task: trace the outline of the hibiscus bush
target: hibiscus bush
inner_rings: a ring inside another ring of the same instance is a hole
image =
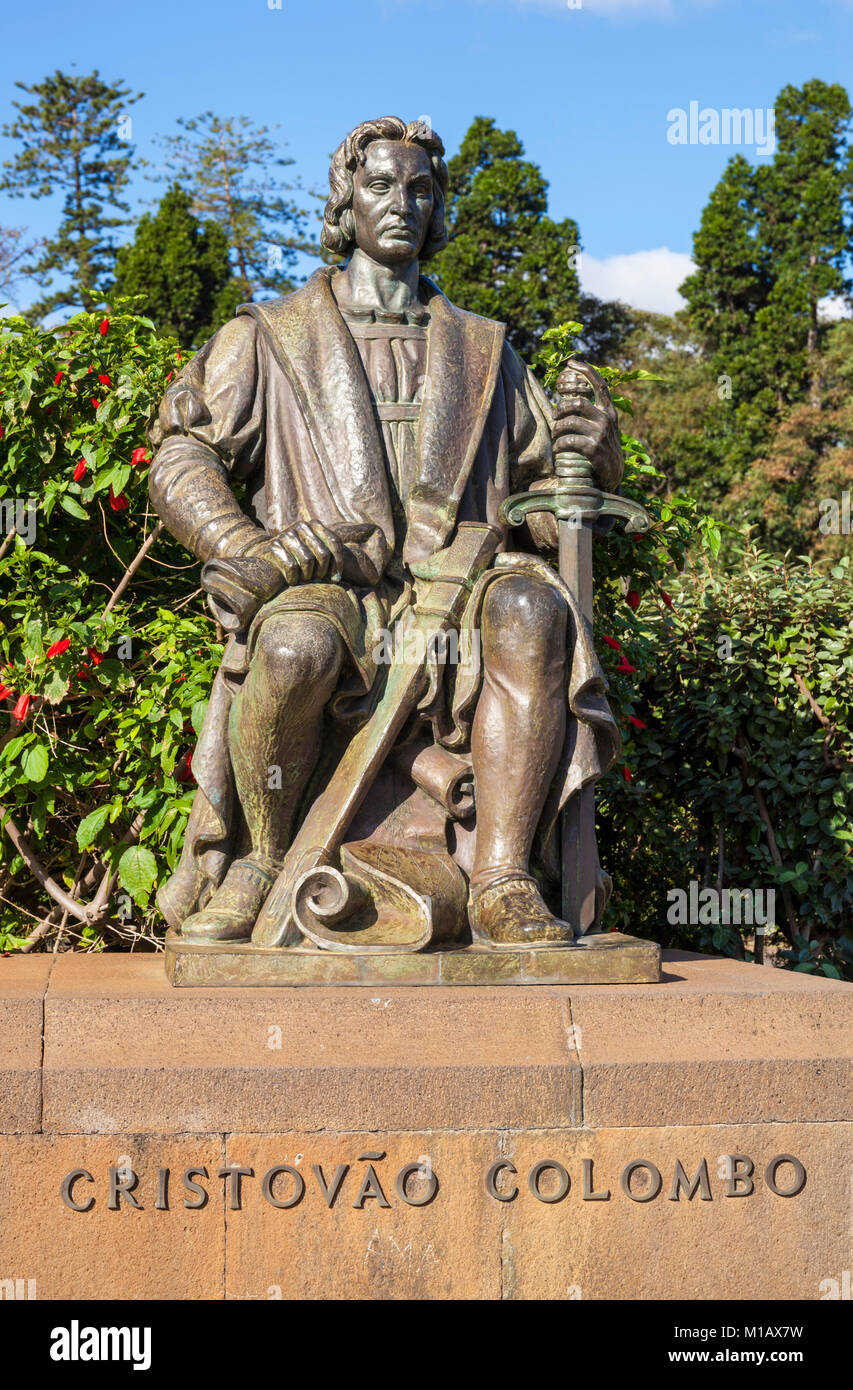
[[[156,888],[176,863],[193,794],[192,754],[223,645],[198,588],[198,564],[162,529],[148,504],[146,429],[168,380],[187,357],[120,299],[108,313],[81,314],[60,329],[40,330],[17,318],[4,319],[0,333],[0,623],[0,950],[156,948],[164,928],[153,905]],[[625,433],[626,491],[647,505],[653,525],[644,537],[625,536],[620,526],[595,544],[597,641],[625,742],[623,758],[599,789],[599,831],[602,862],[617,884],[605,924],[677,945],[750,957],[749,933],[715,924],[690,927],[667,923],[667,889],[701,884],[778,889],[777,922],[787,964],[832,975],[848,971],[851,947],[841,924],[850,907],[852,607],[847,561],[819,566],[770,558],[721,530],[689,498],[669,496],[642,442]],[[571,334],[563,330],[548,347],[552,368],[567,356]],[[621,383],[647,375],[609,373],[613,394],[629,418]]]
[[[4,319],[0,336],[0,497],[3,525],[0,565],[2,681],[0,700],[7,728],[0,730],[0,818],[4,827],[0,873],[0,949],[30,949],[34,944],[129,945],[154,933],[153,889],[176,861],[192,795],[191,754],[222,648],[198,588],[198,566],[163,531],[148,505],[146,427],[168,380],[181,364],[180,348],[119,300],[110,313],[80,314],[59,330],[42,331],[17,318]]]

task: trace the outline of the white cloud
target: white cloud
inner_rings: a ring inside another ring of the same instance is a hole
[[[818,314],[821,322],[828,323],[851,317],[851,307],[843,296],[828,296],[818,302]]]
[[[618,299],[634,308],[671,315],[685,304],[677,289],[696,268],[688,254],[674,252],[665,247],[612,256],[599,260],[583,252],[577,260],[582,287],[587,292],[606,300]]]
[[[612,14],[650,14],[671,17],[674,12],[673,0],[581,0],[581,4],[571,3],[567,0],[545,0],[549,8],[581,9],[595,13]],[[541,4],[542,0],[519,0],[523,4]]]
[[[616,19],[625,18],[675,19],[699,12],[713,10],[727,0],[498,0],[498,3],[513,6],[518,9],[551,13],[562,12],[570,17],[574,14],[590,13]],[[468,0],[468,2],[494,7],[496,0]],[[394,0],[399,7],[411,4],[414,0]]]
[[[673,18],[678,14],[698,8],[708,8],[717,4],[720,0],[579,0],[535,0],[512,0],[520,8],[572,11],[584,11],[610,16],[624,16]]]

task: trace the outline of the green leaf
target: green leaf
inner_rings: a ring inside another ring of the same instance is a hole
[[[26,624],[24,643],[24,653],[31,661],[40,657],[44,652],[43,639],[43,625],[39,619]]]
[[[89,520],[89,515],[73,496],[66,493],[61,496],[60,501],[61,507],[70,515],[78,519],[85,520]]]
[[[77,830],[77,842],[78,848],[81,852],[93,846],[98,835],[106,823],[111,808],[107,805],[98,808],[88,814],[80,823]]]
[[[58,672],[54,672],[47,684],[43,692],[45,697],[51,705],[56,705],[61,701],[67,692],[69,684],[68,680]]]
[[[118,867],[119,879],[138,905],[145,906],[157,877],[157,867],[155,857],[150,850],[142,846],[132,846],[122,854]]]
[[[191,714],[191,720],[193,728],[196,734],[200,735],[208,704],[208,700],[201,700],[193,703]]]
[[[49,765],[49,755],[48,748],[42,744],[34,744],[26,749],[21,760],[21,765],[24,776],[29,782],[38,783],[43,781],[47,773]]]

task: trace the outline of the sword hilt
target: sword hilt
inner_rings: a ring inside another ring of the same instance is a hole
[[[651,524],[651,517],[639,503],[620,495],[603,492],[595,486],[592,464],[584,456],[574,451],[560,451],[554,458],[555,472],[554,485],[546,489],[516,494],[504,500],[499,511],[500,521],[509,526],[520,526],[529,514],[549,512],[560,522],[567,522],[575,526],[588,525],[596,530],[606,517],[624,520],[626,533],[639,533],[647,531]],[[566,367],[557,379],[556,390],[562,399],[595,391],[593,384],[583,372],[584,363],[577,363]],[[606,386],[598,377],[599,389],[606,391]]]

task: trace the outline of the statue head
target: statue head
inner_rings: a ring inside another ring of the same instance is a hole
[[[346,137],[333,156],[329,174],[331,191],[325,211],[321,242],[326,249],[347,257],[357,246],[373,259],[388,265],[408,263],[417,258],[425,260],[446,245],[445,206],[448,176],[442,140],[423,122],[405,123],[397,118],[389,117],[361,123]]]

